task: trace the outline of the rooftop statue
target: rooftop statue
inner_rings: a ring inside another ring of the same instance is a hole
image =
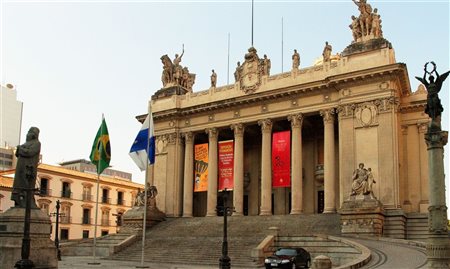
[[[354,42],[364,41],[368,39],[378,38],[382,38],[381,24],[381,20],[376,8],[373,11],[370,4],[365,0],[356,1],[358,0],[352,0],[358,7],[360,13],[358,17],[352,15],[352,22],[349,27],[353,30],[352,31]]]
[[[332,47],[333,46],[329,45],[328,41],[326,41],[325,46],[323,50],[323,54],[322,52],[323,58],[323,63],[328,62],[332,61],[331,60],[331,57]]]
[[[420,82],[424,84],[428,92],[427,95],[427,102],[425,110],[425,113],[429,115],[432,120],[432,126],[434,125],[440,128],[441,115],[444,110],[439,97],[438,94],[441,89],[443,83],[449,75],[450,71],[448,71],[441,75],[439,75],[436,69],[436,64],[432,61],[426,63],[424,67],[424,73],[423,78],[416,77]],[[433,67],[432,71],[428,71],[427,66],[431,63]],[[428,74],[428,80],[426,79]]]
[[[212,73],[210,78],[211,80],[211,87],[214,88],[216,87],[217,79],[217,72],[216,74],[213,68]]]
[[[300,56],[296,49],[294,49],[294,54],[292,56],[292,68],[294,69],[298,69],[300,65]]]
[[[17,162],[15,173],[11,198],[15,202],[15,206],[25,208],[26,205],[25,200],[25,190],[31,188],[35,188],[36,179],[37,173],[37,168],[39,160],[39,157],[41,146],[39,139],[38,139],[40,130],[36,127],[31,127],[28,132],[26,137],[26,141],[24,144],[17,146],[16,152]],[[32,176],[31,174],[32,181],[28,183],[27,176],[27,169],[31,169]],[[32,208],[37,208],[33,194],[32,199]]]
[[[163,65],[163,69],[161,79],[163,86],[163,88],[167,88],[175,86],[179,86],[184,88],[191,93],[192,87],[195,82],[195,74],[190,74],[187,67],[180,66],[181,61],[184,54],[184,44],[181,55],[175,53],[175,57],[173,63],[167,54],[164,55],[160,58]]]
[[[266,59],[260,59],[257,53],[257,51],[254,47],[250,47],[245,55],[245,62],[240,66],[239,62],[235,72],[235,80],[239,79],[240,85],[240,89],[246,93],[252,93],[258,88],[261,83],[261,77],[264,72],[270,72],[270,61],[266,55]]]

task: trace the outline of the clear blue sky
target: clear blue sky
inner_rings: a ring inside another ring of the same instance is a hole
[[[30,126],[38,126],[41,131],[43,161],[48,164],[88,157],[94,137],[104,112],[111,140],[113,168],[132,172],[134,181],[143,182],[143,175],[127,154],[140,126],[134,116],[146,113],[148,100],[155,91],[161,88],[161,55],[168,54],[171,58],[185,46],[185,52],[181,64],[197,75],[194,91],[208,89],[211,69],[217,70],[219,86],[227,83],[227,39],[230,32],[230,73],[232,74],[237,61],[241,61],[251,43],[251,1],[28,1],[0,0],[0,36],[1,40],[0,59],[0,84],[12,83],[17,87],[18,97],[24,104],[21,142]],[[360,13],[352,0],[338,1],[261,1],[255,0],[254,45],[260,55],[267,54],[272,62],[272,74],[281,73],[281,18],[284,17],[284,72],[290,68],[293,48],[301,53],[301,67],[309,66],[321,55],[325,40],[333,46],[333,53],[340,52],[351,42],[350,17]],[[394,47],[397,61],[407,64],[413,92],[419,84],[413,77],[422,76],[424,63],[432,60],[436,62],[440,73],[449,70],[449,1],[372,1],[368,0],[381,16],[384,36]],[[450,78],[440,93],[445,107],[444,128],[448,131],[450,114],[449,98]],[[449,197],[450,182],[447,176],[447,201]],[[447,156],[446,161],[447,175],[450,164]]]

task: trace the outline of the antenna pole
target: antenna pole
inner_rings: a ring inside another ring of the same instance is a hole
[[[251,19],[252,17],[251,26],[251,45],[253,48],[253,40],[254,30],[253,32],[254,26],[254,0],[252,0],[252,14]]]
[[[227,86],[229,83],[229,77],[230,61],[230,33],[228,33],[228,52],[227,67]]]
[[[284,26],[283,21],[283,16],[281,19],[281,71],[283,74],[283,63],[284,47],[284,33],[283,24]]]

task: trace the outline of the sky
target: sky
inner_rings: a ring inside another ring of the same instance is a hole
[[[181,64],[197,75],[193,92],[209,89],[211,69],[216,70],[218,87],[227,84],[229,63],[229,81],[234,81],[233,74],[237,60],[243,62],[244,56],[251,44],[251,0],[217,1],[88,1],[38,1],[0,0],[0,84],[15,84],[19,100],[24,102],[21,141],[25,141],[26,132],[32,126],[40,127],[43,163],[53,164],[81,158],[88,159],[93,141],[104,113],[110,134],[112,157],[111,162],[112,168],[133,173],[133,181],[143,183],[144,175],[127,155],[141,124],[134,117],[146,113],[148,99],[162,87],[161,78],[162,66],[160,57],[166,53],[173,60],[175,53],[181,54],[184,44],[184,53]],[[360,15],[357,6],[350,0],[330,1],[271,1],[255,0],[253,45],[260,56],[267,54],[272,63],[271,75],[290,70],[292,51],[297,48],[301,56],[301,67],[311,66],[321,54],[326,40],[333,46],[333,54],[341,51],[352,42],[351,15]],[[384,37],[392,43],[397,61],[407,64],[412,91],[416,90],[419,83],[413,76],[422,76],[424,63],[435,60],[441,74],[449,69],[449,17],[450,7],[449,0],[433,1],[369,1],[381,16]],[[449,102],[450,78],[445,83],[440,95],[444,106],[443,129],[449,130],[450,107]],[[447,204],[450,204],[449,181],[447,176]],[[446,155],[445,166],[449,175],[450,158]]]

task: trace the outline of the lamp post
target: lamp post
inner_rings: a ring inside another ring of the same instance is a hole
[[[34,263],[29,259],[30,253],[30,228],[31,206],[31,195],[33,195],[33,191],[35,191],[34,186],[28,186],[31,184],[28,184],[27,188],[23,188],[22,192],[25,192],[25,210],[24,229],[24,233],[22,241],[21,260],[17,261],[14,267],[20,269],[30,269],[34,268]],[[33,166],[29,165],[26,165],[25,170],[25,175],[28,183],[32,182],[34,173],[33,172]]]
[[[59,214],[60,206],[60,200],[57,200],[56,205],[56,213],[52,213],[49,215],[56,216],[55,235],[55,244],[57,251],[57,257],[60,262],[61,260],[61,252],[59,246],[59,217],[65,214]]]
[[[227,217],[233,210],[233,208],[228,206],[227,203],[228,193],[229,193],[226,188],[223,191],[223,206],[218,206],[217,209],[219,212],[223,212],[224,220],[223,233],[222,254],[221,258],[219,260],[219,269],[230,269],[231,267],[231,263],[230,265],[231,260],[229,256],[228,255],[228,251],[227,230]]]

